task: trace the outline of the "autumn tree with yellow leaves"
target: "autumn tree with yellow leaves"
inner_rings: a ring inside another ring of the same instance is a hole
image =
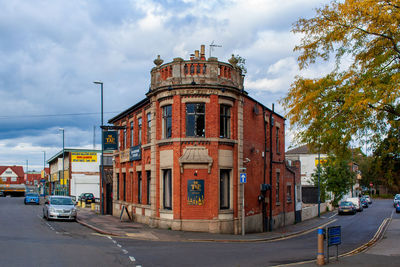
[[[335,58],[335,66],[330,73],[322,77],[310,78],[296,77],[287,95],[282,102],[287,111],[287,116],[292,126],[298,130],[295,137],[298,143],[316,144],[326,151],[340,151],[347,147],[351,141],[368,139],[369,144],[377,146],[386,138],[391,131],[400,129],[400,104],[399,100],[400,92],[400,0],[347,0],[343,1],[332,1],[330,4],[316,10],[315,17],[308,19],[300,19],[295,23],[292,31],[302,37],[300,44],[293,49],[301,54],[298,58],[299,67],[303,70],[319,61],[328,61]]]

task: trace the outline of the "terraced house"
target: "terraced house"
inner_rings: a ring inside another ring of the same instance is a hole
[[[213,57],[206,59],[203,45],[199,52],[197,49],[188,61],[177,57],[171,62],[163,64],[163,60],[159,57],[154,61],[155,66],[151,71],[151,85],[143,100],[109,120],[112,125],[125,127],[119,133],[119,150],[114,152],[113,175],[112,211],[115,216],[120,216],[122,210],[126,210],[137,221],[156,227],[178,230],[199,231],[218,233],[242,233],[242,221],[246,232],[259,232],[294,222],[294,188],[299,173],[285,165],[285,119],[281,116],[250,97],[244,89],[242,70],[237,65],[237,60],[233,55],[228,64]]]

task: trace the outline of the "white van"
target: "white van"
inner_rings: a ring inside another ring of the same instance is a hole
[[[346,201],[352,202],[356,208],[357,211],[363,211],[363,207],[362,207],[360,199],[357,197],[353,197],[351,198],[347,198]]]

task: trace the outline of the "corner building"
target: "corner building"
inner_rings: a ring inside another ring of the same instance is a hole
[[[243,87],[244,76],[237,65],[237,60],[233,56],[226,64],[213,57],[205,59],[204,46],[188,60],[177,58],[165,65],[159,56],[154,62],[156,66],[151,71],[151,85],[145,99],[108,121],[116,126],[125,126],[124,130],[119,130],[119,150],[114,152],[113,181],[113,212],[115,216],[125,215],[127,210],[134,220],[155,227],[177,230],[240,234],[242,229],[243,187],[240,183],[240,173],[244,172],[248,175],[244,188],[245,218],[245,232],[260,232],[294,222],[294,196],[295,180],[286,175],[284,144],[285,119],[248,96]]]

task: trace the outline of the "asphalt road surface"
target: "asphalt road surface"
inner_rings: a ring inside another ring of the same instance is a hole
[[[42,218],[42,205],[24,205],[23,201],[23,197],[12,198],[8,197],[0,199],[0,266],[58,266],[135,266],[139,263],[131,260],[128,253],[126,253],[107,237],[95,235],[93,231],[75,222],[61,221],[47,221]]]
[[[317,244],[317,236],[316,231],[292,238],[274,242],[252,243],[223,243],[201,242],[164,242],[142,241],[125,238],[108,237],[99,235],[75,222],[55,221],[48,222],[42,218],[42,206],[27,206],[23,204],[23,198],[0,198],[0,266],[150,266],[270,266],[312,259],[316,258]],[[393,214],[392,200],[377,200],[367,209],[354,215],[338,216],[331,217],[337,220],[330,225],[340,225],[342,229],[342,243],[339,247],[339,253],[348,252],[369,241],[374,235],[383,221],[386,217],[400,218],[400,214]],[[336,251],[332,247],[331,255]]]

